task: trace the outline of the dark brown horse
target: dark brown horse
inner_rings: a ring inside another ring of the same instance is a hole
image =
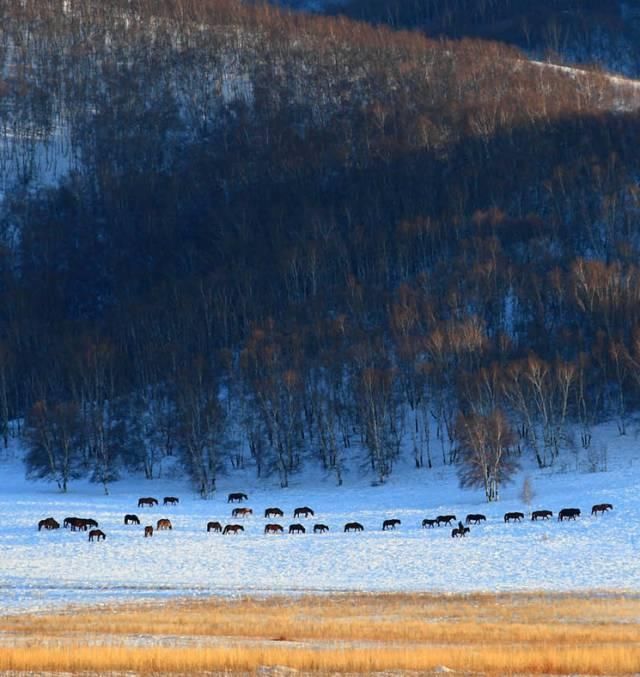
[[[99,529],[94,529],[89,531],[89,532],[88,540],[93,542],[94,538],[98,541],[107,539],[106,538],[106,536],[104,532]]]
[[[86,531],[90,527],[98,527],[98,523],[96,520],[84,518],[73,517],[65,518],[64,523],[65,528],[70,527],[71,531],[75,531],[79,530]]]
[[[134,524],[138,525],[140,524],[140,520],[138,516],[134,514],[126,514],[124,517],[124,523],[125,525]]]
[[[436,519],[437,526],[440,526],[442,524],[449,525],[454,521],[457,519],[455,515],[439,515]]]
[[[213,531],[218,533],[222,532],[222,526],[220,522],[216,521],[209,521],[207,524],[207,532]]]
[[[170,520],[165,518],[161,519],[159,519],[156,526],[157,530],[172,530],[172,524]]]
[[[344,532],[357,531],[363,531],[364,529],[363,525],[358,522],[350,522],[345,524],[344,528]]]
[[[236,524],[230,524],[225,526],[223,531],[223,535],[230,534],[237,534],[242,531],[244,531],[244,527],[242,525]]]
[[[237,493],[232,493],[228,494],[228,498],[227,501],[228,503],[233,502],[241,502],[245,500],[248,500],[248,495],[244,493],[240,492],[235,492]]]
[[[329,531],[329,527],[327,525],[318,523],[314,525],[313,530],[314,533],[324,533]]]
[[[401,519],[397,519],[393,518],[395,519],[388,519],[383,521],[382,530],[396,529],[395,528],[396,526],[401,524]]]
[[[289,534],[300,533],[306,533],[306,531],[305,527],[301,524],[297,523],[298,524],[292,524],[290,525],[288,530]]]
[[[581,513],[580,509],[574,508],[565,508],[560,510],[559,514],[558,521],[562,521],[566,519],[571,519],[575,520]]]
[[[163,505],[175,505],[179,503],[179,498],[177,497],[172,496],[168,496],[163,498]]]
[[[282,510],[276,507],[270,507],[265,510],[264,515],[265,518],[275,517],[276,516],[281,517],[285,516]]]
[[[138,507],[151,506],[158,505],[158,501],[156,498],[152,497],[141,497],[138,501]]]
[[[549,510],[538,510],[532,512],[531,520],[536,521],[539,519],[549,520],[548,519],[553,516],[553,512]]]
[[[78,526],[81,530],[85,531],[89,527],[98,527],[99,525],[97,521],[91,518],[79,518],[79,522]],[[72,528],[73,531],[73,525]]]
[[[38,532],[42,529],[51,530],[60,529],[60,524],[52,517],[48,517],[38,522]]]
[[[304,506],[303,507],[299,507],[294,510],[293,517],[296,518],[302,516],[306,518],[310,516],[314,516],[314,511],[310,507]]]
[[[596,515],[599,513],[603,514],[607,511],[613,509],[613,505],[609,503],[599,504],[593,505],[591,512],[591,515]]]
[[[436,526],[437,524],[437,519],[432,519],[426,518],[422,520],[422,528],[428,528],[426,527],[432,528]]]
[[[250,508],[236,508],[232,510],[232,517],[246,517],[253,514],[253,510]]]
[[[153,535],[153,527],[152,525],[148,525],[144,527],[144,536],[145,538],[154,536]]]
[[[481,522],[482,521],[486,521],[486,516],[482,514],[468,514],[466,517],[465,523],[468,524],[477,524]]]
[[[507,523],[511,521],[520,521],[524,518],[524,514],[521,512],[507,512],[504,516],[504,522]]]
[[[283,533],[283,530],[284,531],[282,526],[278,524],[267,524],[264,528],[264,534],[277,533]]]

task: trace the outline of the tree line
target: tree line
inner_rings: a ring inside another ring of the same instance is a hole
[[[638,92],[596,73],[573,74],[533,64],[513,48],[479,41],[443,41],[339,18],[302,16],[228,0],[0,2],[0,121],[2,125],[4,201],[0,204],[0,429],[7,440],[10,420],[23,420],[30,474],[54,479],[63,490],[76,477],[89,476],[106,487],[122,473],[135,470],[154,478],[167,457],[175,458],[204,497],[213,493],[220,471],[248,465],[286,485],[304,466],[316,465],[340,483],[354,462],[382,482],[407,455],[417,468],[458,463],[463,483],[479,483],[491,498],[525,453],[545,468],[565,452],[589,447],[592,424],[613,415],[623,432],[638,403],[640,348],[638,281]]]
[[[557,62],[587,64],[620,72],[637,77],[640,72],[640,2],[633,0],[621,3],[613,0],[510,0],[347,0],[343,2],[328,2],[325,11],[375,23],[383,23],[396,27],[418,29],[431,36],[443,36],[451,38],[471,37],[495,40],[514,45],[540,57],[550,58]]]

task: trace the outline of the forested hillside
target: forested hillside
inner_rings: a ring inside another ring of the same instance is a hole
[[[178,458],[204,496],[212,492],[221,469],[249,465],[287,485],[291,475],[312,464],[341,479],[345,463],[361,463],[377,480],[387,478],[403,453],[419,467],[463,462],[481,448],[517,460],[525,454],[547,467],[572,445],[589,446],[592,423],[615,416],[622,432],[640,403],[640,154],[640,87],[633,81],[530,62],[517,48],[480,40],[446,40],[335,17],[314,17],[224,0],[0,0],[0,349],[0,426],[6,438],[12,419],[23,419],[22,432],[30,446],[29,471],[66,485],[72,478],[87,474],[106,486],[122,472],[139,469],[152,478],[163,455]]]
[[[640,72],[640,2],[636,0],[380,0],[330,0],[322,6],[323,10],[377,23],[386,23],[392,26],[419,29],[429,36],[470,37],[496,40],[517,46],[532,54],[548,57],[554,60],[589,64],[637,76]]]

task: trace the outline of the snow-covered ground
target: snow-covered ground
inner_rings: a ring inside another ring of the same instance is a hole
[[[640,80],[620,75],[615,75],[608,73],[602,73],[602,77],[616,87],[617,100],[614,105],[614,110],[619,111],[633,111],[640,108]],[[542,70],[553,70],[565,73],[575,79],[580,78],[584,78],[584,86],[589,87],[593,87],[593,72],[586,69],[574,66],[569,66],[557,64],[550,62],[531,59],[524,62],[538,67]]]
[[[503,523],[505,511],[528,510],[519,497],[525,472],[504,490],[501,502],[487,505],[480,491],[460,491],[451,468],[398,471],[385,486],[371,486],[369,478],[353,472],[341,488],[320,480],[312,489],[307,478],[284,490],[275,487],[272,480],[248,480],[248,474],[232,474],[221,479],[218,496],[207,502],[196,497],[184,481],[129,479],[112,485],[111,495],[105,496],[98,485],[74,483],[66,496],[47,483],[24,481],[22,467],[13,454],[0,463],[0,612],[48,609],[55,605],[191,595],[329,591],[415,591],[626,590],[640,594],[640,452],[636,435],[618,436],[613,425],[598,430],[593,444],[608,443],[608,471],[588,472],[578,457],[579,472],[571,455],[552,472],[528,470],[536,495],[529,509],[553,509],[555,518],[547,522]],[[285,510],[285,518],[273,520],[287,527],[291,522],[327,523],[332,531],[323,535],[263,535],[265,507],[277,506]],[[37,532],[37,521],[51,515],[61,522],[67,516],[95,517],[107,535],[106,542],[88,542],[87,533],[64,530]],[[461,520],[470,512],[486,513],[487,523],[474,527],[465,539],[452,539],[450,527],[421,529],[421,519],[452,512]],[[232,505],[225,501],[228,491],[247,491],[254,516],[244,520],[231,518]],[[244,523],[246,531],[236,537],[205,532],[208,520]],[[156,532],[151,540],[143,538],[142,527],[163,517],[171,518],[174,528],[169,532]],[[583,516],[575,522],[557,522],[556,515],[561,507],[580,507]],[[293,508],[308,505],[316,511],[315,519],[292,519]],[[610,501],[615,510],[597,518],[590,515],[592,504]],[[137,508],[137,498],[149,495],[160,498],[160,507]],[[366,527],[363,533],[343,533],[344,522],[358,520]],[[394,531],[381,531],[383,518],[398,517],[403,523]],[[123,526],[124,513],[140,514],[142,526]],[[161,506],[164,495],[180,496],[179,506]]]

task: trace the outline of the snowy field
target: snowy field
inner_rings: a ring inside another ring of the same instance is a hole
[[[480,491],[461,491],[451,468],[398,471],[385,486],[371,486],[370,479],[353,471],[339,488],[329,479],[312,487],[302,478],[285,490],[273,486],[273,480],[248,480],[249,475],[231,474],[221,478],[218,495],[207,502],[195,496],[184,481],[131,479],[113,484],[107,497],[98,485],[80,482],[71,485],[68,495],[60,494],[53,485],[23,480],[23,467],[12,452],[0,463],[0,612],[50,609],[57,605],[193,595],[223,595],[347,591],[423,591],[446,592],[547,590],[552,591],[627,591],[640,595],[640,442],[633,433],[619,438],[613,426],[598,430],[599,444],[608,443],[607,472],[590,472],[571,455],[552,472],[527,470],[536,494],[530,509],[553,509],[555,518],[546,522],[503,523],[505,511],[530,512],[519,497],[525,472],[503,491],[501,502],[487,505]],[[63,529],[37,532],[37,521],[51,515],[61,523],[66,516],[94,517],[108,536],[105,542],[88,542],[87,533]],[[465,539],[451,539],[451,527],[421,529],[422,518],[452,513],[463,521],[467,513],[485,513],[488,522],[474,527]],[[316,521],[330,525],[330,533],[322,535],[263,535],[265,522],[304,522],[310,532]],[[244,520],[230,518],[233,505],[226,502],[227,492],[246,491],[255,515]],[[243,522],[246,532],[234,537],[205,531],[207,521]],[[141,529],[163,517],[171,518],[174,529],[145,540]],[[564,507],[580,507],[583,516],[575,522],[557,522],[557,511]],[[316,511],[315,519],[292,519],[293,508],[308,505]],[[597,518],[590,515],[593,503],[612,503],[615,510]],[[276,505],[285,511],[284,519],[264,520],[264,508]],[[137,508],[139,496],[156,496],[161,504],[153,508]],[[344,523],[355,519],[366,527],[363,533],[343,533]],[[382,532],[382,520],[394,517],[403,521],[395,531]],[[139,514],[142,526],[123,526],[124,513]],[[164,495],[180,496],[179,506],[161,506]]]

